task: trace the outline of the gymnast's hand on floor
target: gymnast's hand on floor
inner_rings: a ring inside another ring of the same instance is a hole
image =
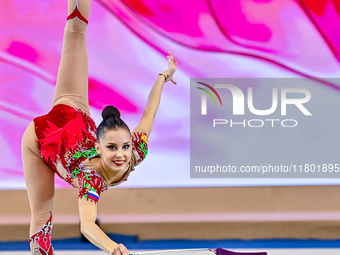
[[[129,253],[128,249],[122,244],[119,244],[111,253],[111,255],[128,255]]]
[[[171,52],[172,51],[169,51],[169,55],[167,56],[169,63],[168,70],[161,72],[168,78],[164,81],[166,82],[170,81],[175,84],[177,84],[177,83],[173,78],[173,76],[177,68],[177,62],[175,58],[173,56]]]

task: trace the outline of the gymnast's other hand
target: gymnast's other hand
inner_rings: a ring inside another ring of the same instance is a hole
[[[167,56],[169,63],[168,70],[161,72],[168,78],[164,81],[166,82],[170,81],[175,84],[177,84],[177,83],[173,78],[173,76],[175,72],[177,69],[177,62],[175,58],[173,56],[171,52],[172,51],[169,51],[169,55]]]
[[[122,244],[119,244],[111,253],[111,255],[128,255],[129,253],[128,249]]]

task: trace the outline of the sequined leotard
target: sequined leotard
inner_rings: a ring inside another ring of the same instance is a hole
[[[55,90],[52,110],[47,114],[34,119],[35,131],[31,122],[23,135],[22,154],[28,195],[32,214],[30,226],[30,247],[32,254],[53,255],[54,251],[51,243],[54,188],[54,175],[48,168],[52,168],[59,176],[79,190],[79,197],[97,203],[101,193],[110,186],[119,184],[126,179],[131,171],[131,167],[118,182],[107,184],[102,177],[96,171],[89,158],[98,156],[94,146],[96,139],[96,127],[94,122],[90,117],[88,102],[88,68],[86,44],[86,29],[91,8],[91,0],[82,0],[80,9],[78,0],[68,0],[68,21],[65,27],[62,53]],[[147,139],[146,135],[135,134],[132,141],[133,161],[139,164],[145,157],[147,153]],[[40,152],[33,147],[35,140]],[[49,167],[42,162],[38,154],[41,154],[41,158]],[[74,9],[71,8],[71,3],[74,3]]]
[[[34,119],[35,129],[37,140],[37,145],[41,152],[41,156],[46,163],[62,178],[71,185],[79,189],[79,198],[84,197],[89,200],[97,202],[101,193],[109,187],[105,185],[103,177],[99,175],[96,171],[87,169],[82,163],[88,158],[94,157],[98,155],[94,146],[96,141],[96,127],[94,121],[87,114],[68,105],[58,104],[47,114]],[[135,166],[141,163],[147,155],[148,149],[148,142],[145,134],[139,134],[136,139],[135,136],[132,141],[132,149],[135,154],[137,161]],[[130,172],[127,172],[122,181],[110,184],[112,186],[119,184],[126,180]]]

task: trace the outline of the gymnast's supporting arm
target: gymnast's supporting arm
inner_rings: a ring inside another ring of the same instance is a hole
[[[170,81],[177,85],[177,82],[172,78],[177,68],[177,62],[169,50],[168,62],[169,60],[169,65],[168,69],[158,76],[154,85],[149,95],[146,107],[145,108],[142,119],[133,132],[134,133],[144,133],[148,136],[150,135],[153,125],[156,113],[160,104],[161,94],[163,87],[164,83]]]
[[[126,247],[122,244],[118,244],[110,239],[98,226],[95,222],[97,214],[97,204],[94,203],[83,198],[78,198],[79,207],[79,211],[81,223],[81,233],[92,243],[109,254],[114,255],[128,255],[128,251]],[[155,116],[159,106],[162,89],[165,82],[172,81],[175,85],[177,81],[174,81],[173,76],[177,68],[177,62],[174,58],[171,52],[169,52],[168,61],[169,59],[169,68],[157,77],[156,81],[149,95],[147,104],[144,111],[142,119],[136,128],[133,133],[146,133],[148,137],[151,132]]]
[[[79,211],[81,223],[81,231],[84,236],[92,243],[101,249],[109,254],[114,255],[128,255],[129,253],[126,247],[122,244],[118,244],[110,239],[98,226],[95,222],[97,214],[97,204],[94,203],[85,199],[78,199],[79,207]]]

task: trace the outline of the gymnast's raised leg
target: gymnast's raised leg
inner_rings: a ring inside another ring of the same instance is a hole
[[[66,104],[84,111],[89,115],[88,94],[88,59],[86,47],[86,39],[87,23],[89,18],[91,6],[91,0],[68,0],[68,21],[65,27],[62,52],[60,64],[58,72],[57,81],[53,101],[53,106],[59,104]]]
[[[85,43],[87,23],[89,17],[91,5],[91,0],[69,0],[68,5],[68,22],[66,23],[63,44],[62,54],[53,101],[53,106],[59,104],[66,104],[76,108],[80,109],[89,115],[88,96],[88,65],[86,47]],[[36,144],[36,136],[35,129],[39,129],[32,121],[24,133],[22,140],[22,157],[28,196],[31,210],[30,239],[30,245],[32,254],[51,255],[54,253],[51,243],[52,223],[54,196],[54,180],[55,174],[53,170],[42,160],[40,151]]]

